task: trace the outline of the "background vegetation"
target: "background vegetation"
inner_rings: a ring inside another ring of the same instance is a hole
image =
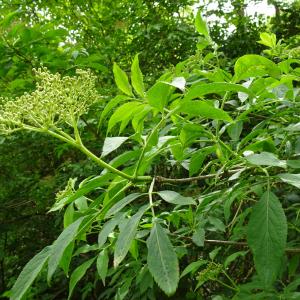
[[[197,180],[179,185],[175,182],[156,182],[155,191],[171,190],[194,199],[206,195],[206,202],[202,199],[197,207],[189,206],[175,208],[165,203],[155,207],[156,214],[168,225],[180,264],[181,273],[190,263],[196,262],[180,283],[172,299],[223,299],[237,297],[253,299],[255,292],[260,300],[273,298],[296,299],[298,283],[294,281],[299,273],[299,253],[290,251],[281,269],[279,279],[273,289],[262,288],[256,280],[252,255],[243,244],[235,244],[245,240],[245,229],[253,203],[264,195],[266,177],[260,163],[254,162],[255,168],[236,158],[226,147],[241,156],[244,151],[272,153],[271,163],[267,165],[273,192],[280,198],[289,221],[288,248],[297,248],[299,227],[298,214],[299,193],[295,184],[289,187],[271,179],[284,172],[277,158],[283,161],[298,159],[299,145],[296,126],[286,133],[281,129],[297,122],[298,105],[290,104],[299,101],[297,79],[299,68],[298,62],[289,60],[299,58],[299,0],[288,4],[281,1],[269,1],[276,8],[276,16],[267,20],[258,15],[255,19],[244,14],[248,1],[231,1],[232,11],[223,12],[227,1],[218,0],[218,10],[211,10],[195,1],[72,1],[0,1],[1,32],[0,51],[0,96],[12,98],[34,91],[36,83],[34,68],[46,67],[52,73],[74,76],[76,69],[90,69],[96,76],[97,100],[88,112],[80,116],[78,126],[83,144],[99,157],[106,136],[119,136],[117,127],[107,132],[108,119],[117,106],[111,108],[107,116],[103,116],[103,108],[122,90],[118,102],[127,101],[126,92],[118,83],[118,71],[113,72],[114,61],[129,75],[134,56],[139,53],[139,62],[147,91],[164,72],[163,81],[169,82],[173,100],[182,95],[183,86],[173,81],[174,77],[185,78],[185,85],[188,89],[199,81],[207,83],[221,82],[228,83],[237,59],[245,54],[262,54],[277,64],[287,60],[286,69],[281,65],[281,77],[270,73],[262,74],[254,70],[248,77],[254,77],[251,92],[261,99],[279,99],[285,103],[264,103],[264,107],[256,107],[252,115],[229,126],[223,118],[217,120],[193,118],[188,111],[182,111],[184,119],[169,118],[159,135],[176,137],[163,147],[162,151],[150,166],[146,164],[143,172],[170,178],[186,178],[193,176],[221,173],[217,177]],[[33,256],[55,240],[66,224],[66,213],[48,212],[55,202],[56,194],[69,184],[75,193],[81,180],[101,174],[103,168],[69,144],[62,143],[54,138],[37,132],[18,131],[12,135],[0,135],[0,293],[5,298],[25,265]],[[73,299],[143,299],[163,299],[164,294],[151,279],[148,271],[143,271],[146,250],[139,244],[140,255],[133,245],[126,262],[130,265],[135,261],[140,263],[127,271],[124,261],[117,271],[111,266],[105,288],[95,268],[90,270],[77,286]],[[29,299],[67,299],[69,279],[61,271],[56,272],[50,287],[41,275],[25,296]],[[138,151],[141,144],[140,136],[149,134],[160,118],[160,106],[153,105],[158,111],[151,111],[141,127],[125,127],[122,137],[134,137],[113,154],[108,154],[109,161],[128,151]],[[208,96],[208,100],[224,101],[225,109],[234,120],[248,110],[249,98],[244,99],[242,94],[224,89],[221,93]],[[225,24],[209,22],[210,34],[206,34],[202,22],[194,24],[193,6],[201,9],[205,18],[213,14],[224,19]],[[71,271],[91,257],[88,250],[83,250],[71,263]],[[236,181],[228,181],[232,171],[241,171],[245,167],[247,172],[236,175],[239,194],[230,193]],[[211,144],[206,132],[220,132],[222,143]],[[150,183],[130,189],[126,195],[136,192],[148,193]],[[133,157],[123,163],[125,172],[130,173],[130,162],[135,160],[138,153],[131,153]],[[230,241],[234,244],[204,243],[204,230],[207,240]],[[93,246],[99,237],[94,233],[87,238],[87,245]],[[141,272],[134,285],[125,280],[137,272]],[[96,199],[99,191],[89,190],[88,199]],[[126,211],[130,215],[134,215],[142,202]],[[292,173],[296,172],[299,165],[298,161],[289,164]],[[185,165],[192,160],[198,163],[193,171]],[[265,31],[276,34],[277,40],[271,35],[260,36]],[[80,213],[82,207],[78,202],[74,210]],[[149,220],[145,220],[141,229],[146,230]],[[236,287],[251,282],[244,290]],[[223,194],[228,201],[217,202]],[[253,129],[258,130],[256,135],[249,136]],[[283,115],[278,115],[278,108],[283,108]],[[202,201],[208,204],[205,209],[201,208]],[[114,194],[113,186],[105,187]],[[234,32],[228,31],[231,25],[235,26]],[[260,76],[266,79],[264,83],[259,82]],[[264,163],[271,157],[262,157]],[[261,93],[261,89],[274,95]],[[246,199],[241,198],[249,190]],[[274,78],[281,83],[276,86]],[[201,124],[201,127],[187,127]]]

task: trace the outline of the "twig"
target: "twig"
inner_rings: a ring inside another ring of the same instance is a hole
[[[175,183],[188,182],[200,180],[211,178],[215,177],[217,174],[209,174],[207,175],[202,175],[194,177],[182,178],[168,178],[160,176],[156,176],[156,180],[159,182]]]
[[[249,247],[247,243],[248,242],[239,242],[223,240],[205,240],[205,243],[208,244],[228,245],[238,246],[243,247]],[[291,254],[296,254],[300,253],[300,248],[287,248],[286,247],[285,252]]]
[[[156,180],[159,182],[177,183],[188,182],[196,181],[201,180],[207,179],[226,174],[236,173],[237,172],[241,170],[228,170],[230,171],[225,171],[219,174],[217,173],[213,174],[201,175],[193,177],[183,178],[168,178],[160,176],[156,176]]]

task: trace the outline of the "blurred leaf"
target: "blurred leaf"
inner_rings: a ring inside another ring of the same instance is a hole
[[[194,262],[193,262],[188,265],[183,271],[181,274],[180,278],[184,277],[185,276],[190,273],[195,273],[199,268],[200,267],[203,265],[207,264],[207,260],[199,260]]]
[[[185,96],[185,99],[188,100],[199,98],[205,95],[210,94],[222,94],[226,92],[243,92],[247,94],[252,94],[251,90],[248,89],[241,85],[231,83],[221,82],[213,82],[215,83],[211,83],[196,85],[194,85],[190,88]]]
[[[108,133],[117,123],[122,122],[126,122],[128,123],[133,114],[141,107],[141,103],[136,101],[132,101],[124,104],[117,109],[113,114],[110,119],[108,123]],[[125,127],[124,124],[123,127]]]
[[[231,264],[229,263],[231,263],[239,257],[241,256],[245,256],[247,253],[247,251],[240,251],[236,252],[227,257],[224,263],[225,270],[229,265]]]
[[[196,15],[195,22],[196,31],[197,30],[200,34],[204,35],[207,40],[210,40],[209,30],[207,24],[203,19],[201,15],[201,11],[199,9]]]
[[[145,212],[149,209],[149,205],[145,205],[140,208],[138,212],[129,219],[125,227],[121,229],[115,245],[114,256],[114,267],[118,266],[123,260],[127,254],[131,245],[131,243],[135,236],[141,218]]]
[[[99,254],[97,258],[97,270],[100,277],[102,281],[104,286],[105,286],[105,279],[107,274],[108,268],[109,259],[107,250],[105,249],[99,253]]]
[[[253,208],[248,227],[248,234],[247,239],[254,256],[255,267],[260,278],[266,288],[270,287],[278,276],[282,260],[284,255],[287,237],[287,220],[283,209],[277,197],[271,192],[268,191],[263,194],[261,198]]]
[[[114,217],[105,223],[99,233],[98,238],[98,243],[100,249],[105,243],[109,234],[113,232],[114,228],[125,218],[125,213],[116,213]]]
[[[140,69],[139,64],[138,54],[136,55],[135,55],[131,68],[131,81],[132,85],[139,96],[144,97],[145,91],[145,89],[143,81],[143,75]]]
[[[12,288],[11,293],[10,299],[15,300],[21,300],[31,285],[42,269],[49,257],[51,249],[51,247],[47,247],[37,254],[27,263],[18,277],[17,280]]]
[[[256,77],[267,75],[267,74],[271,76],[276,77],[280,74],[280,70],[276,64],[270,60],[262,56],[251,54],[249,55],[245,55],[239,58],[238,59],[235,64],[234,68],[235,72],[235,81],[237,82],[243,79],[245,79],[251,77]]]
[[[210,119],[217,120],[221,120],[225,121],[232,122],[232,118],[228,115],[228,113],[221,109],[216,108],[210,105],[203,101],[184,101],[180,106],[179,111],[193,116],[199,116]]]
[[[48,275],[47,279],[49,283],[51,279],[51,278],[58,266],[63,256],[65,250],[74,239],[80,226],[85,219],[87,217],[82,217],[67,227],[59,236],[56,241],[52,245],[49,257],[48,268]]]
[[[149,270],[159,287],[168,295],[175,293],[178,284],[179,278],[179,271],[178,260],[176,254],[170,241],[165,231],[159,223],[155,223],[151,231],[150,236],[147,241],[148,254],[147,259]]]
[[[196,202],[190,197],[185,197],[176,192],[168,190],[164,190],[166,191],[160,191],[156,193],[165,201],[172,204],[179,205],[196,205]]]
[[[125,207],[127,205],[142,195],[141,193],[134,193],[127,196],[121,200],[117,202],[114,206],[110,208],[108,212],[106,213],[105,218],[107,218],[115,214]]]
[[[95,258],[93,258],[85,262],[74,270],[71,276],[69,284],[69,290],[68,299],[70,299],[72,295],[74,289],[77,284],[85,274],[92,264],[94,262]]]
[[[131,87],[129,83],[128,78],[125,72],[115,63],[114,62],[113,69],[113,70],[115,81],[119,89],[124,93],[129,96],[133,96]]]
[[[205,238],[205,231],[202,225],[198,225],[195,230],[192,237],[193,242],[199,247],[203,247],[204,246]]]
[[[260,33],[260,38],[261,40],[257,42],[261,44],[262,44],[270,48],[275,48],[276,46],[276,35],[274,33],[270,33],[264,32],[262,33]]]
[[[171,86],[167,85],[162,82],[156,82],[147,92],[147,98],[148,102],[152,107],[156,108],[161,111],[162,111],[168,102],[170,93],[172,88]]]
[[[293,174],[286,173],[282,174],[279,174],[278,176],[281,180],[298,188],[300,188],[300,174]]]
[[[106,156],[112,152],[117,149],[127,140],[128,140],[128,137],[106,137],[104,141],[102,153],[102,157]]]
[[[208,219],[209,222],[218,230],[222,232],[225,232],[225,226],[221,219],[215,217],[209,216]]]
[[[286,161],[280,160],[272,153],[267,152],[263,152],[259,154],[254,154],[247,156],[246,155],[246,160],[255,165],[266,166],[272,166],[285,168],[286,166]]]

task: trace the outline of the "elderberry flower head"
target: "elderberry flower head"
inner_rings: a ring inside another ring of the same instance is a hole
[[[45,68],[33,69],[37,80],[36,89],[31,93],[25,93],[21,96],[14,99],[0,98],[0,133],[9,133],[17,130],[24,129],[28,126],[41,129],[46,129],[61,123],[72,124],[72,120],[87,112],[89,108],[99,97],[95,87],[95,81],[96,77],[88,70],[76,70],[76,76],[72,77],[68,76],[63,77],[59,74],[52,74]]]

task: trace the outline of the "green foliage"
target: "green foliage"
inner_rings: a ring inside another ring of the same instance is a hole
[[[21,95],[5,92],[1,105],[0,127],[7,134],[19,129],[31,131],[33,140],[38,140],[40,133],[59,139],[59,155],[66,155],[66,166],[76,157],[95,165],[95,170],[86,171],[76,164],[79,176],[67,175],[70,179],[66,187],[59,192],[50,212],[64,212],[64,229],[57,239],[29,262],[10,291],[12,299],[33,298],[43,295],[42,285],[37,289],[29,287],[35,279],[42,283],[45,276],[37,277],[43,268],[47,268],[48,280],[63,286],[63,297],[71,299],[77,290],[81,298],[118,299],[164,299],[168,297],[184,299],[213,298],[228,299],[297,298],[298,254],[299,208],[298,181],[299,157],[298,116],[299,88],[299,59],[289,58],[290,52],[271,34],[261,33],[261,43],[269,48],[265,56],[250,54],[242,56],[228,66],[220,61],[220,54],[211,39],[212,33],[198,12],[195,25],[200,36],[196,54],[168,70],[153,84],[141,71],[143,53],[125,56],[112,66],[116,86],[123,95],[111,96],[117,89],[112,87],[100,103],[97,78],[102,79],[105,72],[92,45],[85,61],[80,51],[72,53],[73,61],[68,63],[91,68],[93,71],[81,71],[77,76],[71,71],[63,75],[53,74],[57,69],[48,67],[49,71],[40,71],[46,79],[35,86],[32,76],[29,94]],[[115,40],[121,40],[130,25],[118,21],[113,24],[117,28]],[[85,17],[79,15],[78,24],[95,22],[87,19],[91,12],[89,3]],[[111,15],[102,4],[92,8],[98,13]],[[71,274],[69,282],[69,297],[66,293],[65,274]],[[12,14],[4,22],[6,27],[16,15]],[[72,26],[67,18],[61,18],[61,24]],[[88,40],[85,30],[81,28],[81,34]],[[142,1],[136,4],[139,9],[144,6]],[[14,137],[4,137],[4,144]],[[52,15],[56,8],[51,6],[49,10]],[[127,63],[134,57],[131,68]],[[125,2],[124,7],[128,8],[132,4]],[[122,9],[117,1],[114,7]],[[178,4],[171,5],[170,12]]]
[[[51,248],[50,247],[46,247],[39,253],[30,260],[26,265],[19,276],[11,292],[11,299],[22,299],[24,295],[27,291],[30,286],[33,282],[42,269],[44,265],[49,257]]]
[[[114,62],[113,71],[115,80],[117,85],[119,89],[127,95],[129,96],[133,96],[131,87],[129,83],[128,78],[125,72],[115,63]]]
[[[208,40],[210,39],[209,30],[207,24],[203,19],[201,15],[201,11],[199,9],[198,11],[195,20],[195,25],[196,29],[200,34],[204,35],[204,37]]]
[[[48,266],[48,275],[47,277],[49,283],[50,281],[52,276],[59,264],[62,259],[66,249],[74,239],[77,233],[79,227],[84,220],[84,218],[82,217],[67,227],[61,234],[55,242],[54,242],[50,252]]]
[[[70,299],[73,291],[76,285],[80,279],[84,276],[86,272],[91,266],[95,259],[93,258],[92,258],[76,268],[73,272],[70,278],[69,292],[68,299]]]
[[[287,221],[279,199],[272,193],[268,191],[261,196],[261,198],[255,206],[254,206],[248,226],[248,242],[254,256],[255,265],[262,282],[266,288],[272,285],[279,273],[281,262],[285,250],[287,235]]]
[[[173,294],[176,290],[178,284],[179,278],[179,270],[177,256],[167,235],[164,230],[159,223],[155,223],[151,231],[147,244],[148,251],[147,260],[148,266],[151,273],[158,285],[167,295]]]
[[[246,251],[229,252],[223,259],[218,255],[221,246],[207,253],[204,260],[192,261],[188,259],[196,247],[205,247],[210,241],[209,236],[216,236],[216,243],[222,245],[221,237],[228,233],[233,246],[238,244],[235,240],[246,239],[253,254],[255,267],[259,278],[256,288],[267,294],[281,273],[287,238],[287,223],[285,213],[279,200],[271,190],[271,185],[277,187],[276,170],[288,169],[287,159],[293,155],[275,147],[275,154],[259,142],[268,136],[277,137],[283,144],[294,130],[287,130],[280,123],[276,126],[268,122],[270,109],[276,111],[278,103],[297,100],[292,83],[296,74],[288,80],[277,65],[270,60],[258,55],[245,55],[235,62],[233,81],[237,82],[251,77],[251,84],[241,85],[228,82],[211,82],[204,77],[202,81],[193,83],[186,89],[184,84],[197,74],[197,69],[178,78],[169,72],[150,88],[145,99],[141,89],[134,97],[127,75],[115,64],[114,69],[116,83],[121,90],[134,98],[119,98],[126,102],[115,109],[108,122],[108,130],[113,133],[118,125],[121,131],[133,132],[131,136],[107,137],[104,142],[102,157],[111,156],[126,140],[141,146],[142,150],[130,164],[119,169],[108,164],[87,149],[80,138],[77,123],[73,123],[73,137],[61,132],[56,133],[58,138],[74,146],[101,166],[108,169],[108,173],[82,183],[77,191],[69,188],[62,193],[54,207],[61,209],[67,204],[72,205],[71,214],[81,216],[64,230],[52,246],[48,266],[48,281],[60,265],[67,273],[71,257],[68,252],[73,250],[73,242],[82,240],[82,235],[91,234],[95,224],[102,224],[95,247],[100,253],[78,267],[71,275],[69,295],[97,257],[97,269],[103,284],[118,269],[125,271],[127,263],[136,271],[146,260],[149,271],[159,288],[168,295],[175,294],[179,283],[179,264],[184,256],[189,264],[182,273],[182,278],[206,265],[198,274],[195,289],[199,289],[211,282],[225,287],[224,295],[238,294],[242,289],[227,272],[237,259],[246,261]],[[159,156],[175,161],[182,170],[177,174],[184,174],[184,169],[195,175],[201,168],[209,172],[205,174],[201,173],[197,177],[176,178],[164,177],[151,172]],[[198,190],[185,196],[173,190],[154,191],[156,181],[163,185],[170,183],[189,185],[204,180],[206,188],[200,199]],[[116,297],[125,297],[135,290],[132,279],[120,286],[116,283]],[[265,116],[255,129],[248,132],[252,114],[259,110]],[[101,185],[107,188],[88,205],[84,197]],[[131,81],[140,84],[142,79],[136,55],[131,71],[140,74]],[[155,100],[154,88],[156,94],[166,95],[157,102],[149,102],[151,106],[136,120],[137,112],[147,107],[149,99]],[[282,181],[293,184],[296,174],[277,174]],[[174,210],[161,211],[162,202],[156,195],[168,204],[176,205]],[[260,198],[249,217],[249,200]],[[240,203],[229,223],[230,212],[237,198]],[[226,219],[221,215],[222,199],[226,200]],[[110,253],[114,258],[114,269],[110,269],[108,264]],[[258,173],[255,177],[248,179],[246,174],[252,170]],[[190,237],[195,246],[187,246],[184,241]],[[160,223],[168,224],[169,235]],[[224,176],[225,172],[233,173],[228,180]],[[248,96],[242,97],[241,105],[237,103],[241,96],[240,92]],[[182,246],[178,237],[183,240],[184,251],[180,250]],[[235,102],[229,101],[229,95],[236,98]],[[143,191],[151,181],[147,194]],[[146,127],[155,122],[151,131]],[[149,197],[149,205],[142,202]],[[14,289],[21,289],[18,281]],[[222,171],[212,174],[219,167]],[[145,212],[151,207],[151,215]],[[246,228],[244,223],[248,218],[249,222]],[[147,249],[140,241],[146,242]],[[158,209],[159,219],[155,216]],[[295,72],[291,67],[291,76]],[[142,136],[145,129],[146,137]],[[131,122],[132,129],[128,128]],[[191,209],[196,205],[196,210]]]

